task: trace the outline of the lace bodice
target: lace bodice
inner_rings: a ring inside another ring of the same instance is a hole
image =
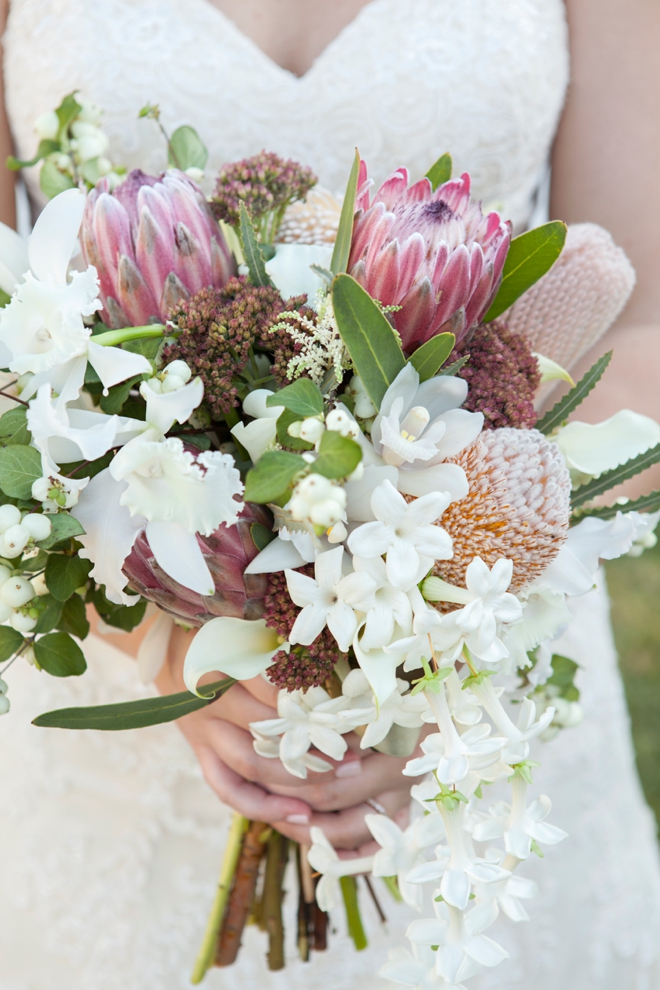
[[[40,113],[53,108],[64,94],[78,88],[106,110],[104,125],[112,140],[112,155],[129,167],[164,168],[164,146],[153,121],[136,119],[145,102],[159,103],[168,129],[187,122],[195,126],[210,150],[209,174],[224,163],[256,152],[265,147],[313,166],[326,189],[342,191],[356,144],[377,183],[401,163],[418,179],[445,150],[452,153],[457,171],[470,170],[476,192],[486,203],[499,205],[518,228],[527,220],[562,106],[568,71],[564,7],[560,0],[374,0],[330,43],[302,79],[279,67],[207,0],[12,0],[5,42],[6,104],[20,157],[30,158],[37,144],[31,124]]]

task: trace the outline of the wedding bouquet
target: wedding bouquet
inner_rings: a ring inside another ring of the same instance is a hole
[[[44,123],[41,153],[54,197],[41,214],[27,245],[5,230],[0,248],[2,394],[13,403],[0,419],[0,657],[10,665],[20,655],[54,677],[83,674],[87,603],[109,625],[129,630],[142,621],[148,601],[162,610],[139,658],[144,678],[154,677],[162,660],[163,633],[173,621],[199,629],[184,661],[185,693],[116,705],[55,711],[36,718],[35,725],[117,730],[172,720],[209,704],[236,681],[263,675],[279,688],[278,718],[252,724],[255,751],[300,778],[330,770],[345,755],[349,731],[361,736],[360,746],[403,757],[417,809],[405,831],[380,811],[364,819],[380,849],[374,857],[341,859],[320,829],[312,829],[312,848],[296,846],[265,824],[234,817],[216,899],[193,979],[199,982],[210,965],[233,962],[249,917],[268,931],[270,967],[283,966],[282,883],[292,847],[299,881],[298,944],[302,958],[326,946],[327,915],[343,903],[356,948],[365,947],[356,876],[381,909],[371,876],[420,912],[428,884],[435,914],[410,923],[411,952],[396,949],[380,974],[405,986],[458,988],[482,967],[497,966],[508,954],[484,933],[501,912],[515,923],[528,918],[522,902],[535,894],[524,863],[566,834],[548,821],[550,798],[535,793],[530,743],[580,722],[575,659],[555,653],[553,643],[572,621],[568,601],[592,589],[599,561],[653,545],[660,493],[606,506],[597,501],[608,490],[660,460],[660,426],[626,409],[598,426],[566,420],[601,377],[612,355],[606,353],[576,385],[560,365],[561,349],[587,348],[621,309],[633,284],[629,263],[599,228],[577,229],[573,244],[559,221],[512,238],[510,224],[471,198],[469,174],[452,179],[449,154],[413,185],[401,167],[376,190],[357,154],[342,203],[318,188],[310,170],[266,152],[222,168],[209,200],[197,184],[207,156],[191,127],[167,137],[171,170],[160,176],[123,172],[104,160],[79,118],[91,112],[73,95]],[[542,416],[533,403],[555,377],[572,387]],[[488,785],[508,787],[509,800],[488,801]],[[79,234],[84,261],[68,272]],[[82,137],[98,155],[80,163]],[[585,298],[590,273],[598,292]]]

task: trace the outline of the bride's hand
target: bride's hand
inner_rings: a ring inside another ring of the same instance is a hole
[[[370,840],[370,834],[364,823],[364,816],[375,811],[366,801],[371,799],[393,817],[408,807],[410,781],[400,775],[406,760],[360,750],[358,737],[350,733],[346,738],[350,748],[341,762],[329,760],[335,769],[325,773],[310,773],[306,781],[295,778],[276,760],[268,760],[255,753],[248,723],[276,717],[277,689],[260,677],[234,686],[215,702],[179,720],[178,725],[196,754],[206,780],[221,800],[249,818],[274,824],[281,832],[298,841],[309,843],[309,828],[319,825],[336,848],[354,850]],[[182,670],[184,658],[193,635],[174,627],[166,662],[156,681],[159,691],[165,695],[183,690]]]

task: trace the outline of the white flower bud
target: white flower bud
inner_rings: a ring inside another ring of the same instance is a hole
[[[335,544],[342,543],[346,538],[348,534],[347,528],[340,519],[327,533],[328,542],[331,544]]]
[[[171,374],[176,376],[182,380],[185,385],[192,377],[192,373],[187,363],[182,360],[175,360],[166,366],[164,370],[168,376]]]
[[[10,707],[10,702],[6,695],[0,695],[0,715],[8,714]]]
[[[300,428],[300,438],[310,443],[315,444],[321,437],[325,431],[324,424],[318,419],[314,417],[310,417],[302,421]]]
[[[301,456],[306,463],[310,464],[314,464],[316,459],[316,455],[311,451],[303,451]]]
[[[358,434],[358,430],[355,424],[344,410],[336,408],[329,412],[326,418],[326,428],[332,431],[338,432],[343,436],[355,438]]]
[[[185,383],[182,378],[174,374],[168,373],[164,378],[162,382],[162,393],[165,394],[171,393],[179,390],[184,387]]]
[[[56,140],[60,125],[58,117],[55,111],[51,110],[40,115],[36,120],[34,124],[34,129],[40,140]]]
[[[66,154],[62,153],[62,154],[57,155],[55,161],[57,168],[64,172],[71,170],[72,164],[72,160],[70,156]]]
[[[357,481],[361,480],[364,474],[364,464],[361,460],[357,465],[353,472],[348,476],[347,481]]]
[[[18,631],[23,633],[32,631],[35,627],[37,623],[37,619],[31,617],[20,612],[14,612],[9,621],[11,626]]]
[[[194,182],[198,183],[202,181],[205,174],[203,170],[195,166],[191,166],[185,170],[185,174],[191,178]]]
[[[332,482],[324,476],[316,473],[311,473],[297,484],[294,493],[295,494],[312,502],[324,500],[329,497],[333,487]]]
[[[11,559],[21,555],[30,538],[30,534],[27,528],[20,524],[9,527],[2,535],[0,543],[0,556]]]
[[[29,514],[23,517],[21,525],[25,527],[35,541],[41,541],[46,539],[51,535],[52,524],[49,518],[42,514]]]
[[[110,160],[104,156],[100,156],[97,160],[97,170],[100,176],[107,175],[112,169],[112,164]]]
[[[162,381],[158,378],[154,377],[141,383],[139,389],[143,398],[148,399],[148,394],[147,389],[148,389],[157,394],[162,394]]]
[[[102,110],[98,104],[77,94],[76,99],[81,108],[77,118],[78,121],[98,126],[102,116]]]
[[[16,506],[9,504],[0,506],[0,533],[4,533],[8,529],[13,526],[18,525],[21,521],[21,514]]]
[[[34,597],[34,590],[31,582],[20,576],[14,576],[4,583],[0,589],[0,601],[14,608],[18,608],[24,605]]]
[[[0,565],[0,588],[11,576],[11,571],[7,567]]]

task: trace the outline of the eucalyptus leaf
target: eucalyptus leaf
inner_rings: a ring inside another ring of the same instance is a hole
[[[332,289],[334,312],[340,334],[348,351],[356,371],[375,406],[379,409],[385,392],[405,365],[405,358],[394,330],[379,307],[364,289],[350,275],[340,274],[334,280]]]
[[[430,180],[433,190],[451,179],[452,171],[452,156],[448,153],[444,153],[426,173],[426,177]]]
[[[45,570],[45,581],[49,591],[58,601],[65,602],[80,587],[86,583],[89,572],[93,563],[80,557],[56,553],[50,553]]]
[[[53,676],[59,677],[80,676],[86,669],[87,665],[82,651],[76,642],[66,632],[52,632],[35,641],[33,648],[37,662],[42,669]]]
[[[291,384],[276,392],[271,394],[265,402],[268,407],[282,406],[304,418],[317,416],[323,413],[323,397],[319,388],[309,378],[299,378]]]
[[[272,286],[272,281],[266,271],[264,259],[253,224],[245,204],[241,202],[239,210],[239,232],[241,244],[251,283],[256,286]]]
[[[75,187],[73,179],[67,174],[60,171],[52,161],[46,159],[41,168],[39,178],[40,186],[41,190],[48,199],[52,199],[62,192]]]
[[[244,496],[244,501],[265,504],[275,501],[286,492],[296,475],[308,466],[300,455],[283,451],[268,451],[261,457],[256,466],[249,471],[246,478]]]
[[[34,719],[32,724],[42,727],[50,727],[68,729],[92,729],[112,731],[141,728],[175,720],[210,704],[237,682],[231,678],[226,678],[221,681],[200,687],[199,691],[206,696],[201,698],[187,691],[155,698],[147,698],[124,703],[85,707],[74,707],[57,710],[43,714]]]
[[[170,165],[183,171],[192,167],[204,169],[208,158],[208,151],[193,127],[184,125],[177,128],[171,135],[168,150],[168,160]]]
[[[12,171],[17,171],[23,168],[32,167],[44,158],[53,153],[60,151],[61,147],[60,142],[52,139],[42,139],[39,144],[37,151],[34,157],[29,160],[20,160],[11,155],[6,160],[5,167]]]
[[[345,477],[353,472],[361,460],[361,449],[358,443],[350,438],[342,436],[338,431],[326,430],[321,437],[318,456],[312,467],[313,472],[330,479],[337,479]]]
[[[594,499],[660,461],[660,443],[646,451],[591,480],[577,489],[571,496],[571,503],[573,508],[577,508],[585,503]]]
[[[356,148],[355,157],[351,169],[341,210],[337,234],[335,242],[330,266],[333,274],[338,275],[346,272],[348,264],[353,231],[355,208],[355,203],[360,166],[360,157]]]
[[[12,498],[27,500],[31,498],[33,482],[42,477],[41,455],[34,447],[19,445],[12,445],[0,449],[0,487],[4,493]]]
[[[24,641],[23,635],[19,632],[8,626],[0,626],[0,662],[6,661],[17,653],[23,645]]]
[[[27,425],[27,409],[23,406],[18,406],[8,410],[0,418],[0,446],[19,445],[29,446],[31,439],[31,435]]]
[[[563,423],[574,410],[578,407],[599,381],[610,362],[613,352],[609,351],[602,355],[569,392],[552,407],[536,424],[536,429],[547,435],[551,433]]]
[[[512,240],[503,269],[501,285],[494,300],[484,318],[484,323],[494,319],[506,310],[526,291],[537,281],[550,270],[562,251],[565,242],[567,227],[562,221],[553,221],[526,232]]]
[[[435,376],[444,363],[450,355],[455,345],[455,336],[450,333],[442,333],[432,338],[418,348],[409,359],[408,363],[412,364],[419,375],[421,383]]]

